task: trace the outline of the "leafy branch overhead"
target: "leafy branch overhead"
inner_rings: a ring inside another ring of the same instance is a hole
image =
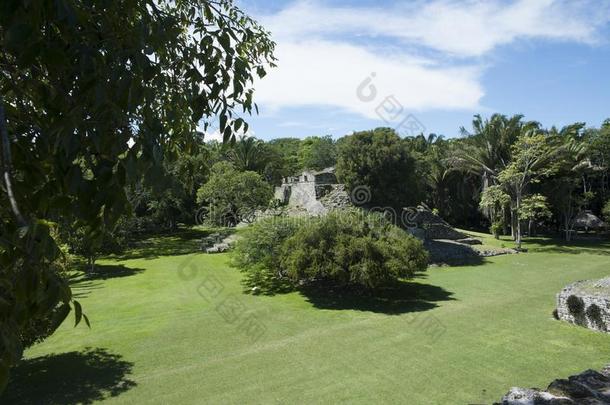
[[[246,132],[249,126],[241,116],[257,110],[254,100],[254,81],[275,65],[274,43],[264,29],[228,0],[149,0],[95,1],[62,0],[42,1],[3,0],[0,4],[0,93],[6,118],[3,122],[3,179],[0,208],[0,266],[0,389],[6,382],[7,368],[22,356],[19,331],[26,320],[44,315],[60,304],[66,306],[73,302],[67,282],[51,270],[61,255],[56,242],[56,222],[61,221],[87,228],[91,238],[102,237],[130,207],[124,188],[143,177],[154,178],[166,160],[173,160],[178,153],[195,155],[201,147],[203,134],[197,129],[208,130],[210,122],[217,119],[225,142],[233,141],[236,132]],[[73,303],[78,321],[83,315],[78,303]]]

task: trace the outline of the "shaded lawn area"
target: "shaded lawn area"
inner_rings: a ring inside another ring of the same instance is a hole
[[[569,282],[610,275],[609,243],[569,248],[544,239],[528,245],[529,253],[488,258],[483,265],[431,268],[425,276],[405,283],[377,298],[365,298],[319,295],[315,290],[268,296],[243,295],[240,272],[228,266],[229,255],[139,255],[133,260],[103,260],[102,265],[138,270],[124,276],[97,278],[94,287],[80,299],[92,323],[91,331],[82,325],[74,329],[70,318],[55,335],[27,352],[27,358],[17,370],[1,403],[68,403],[93,402],[103,399],[117,403],[317,403],[321,402],[439,404],[490,403],[497,400],[512,386],[546,386],[551,380],[610,363],[610,335],[594,332],[552,319],[556,293]],[[510,242],[489,240],[488,244],[503,243],[510,248]]]

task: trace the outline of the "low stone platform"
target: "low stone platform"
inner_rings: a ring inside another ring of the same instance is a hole
[[[562,290],[557,296],[557,304],[556,315],[558,319],[599,331],[603,332],[610,333],[610,277],[599,280],[595,280],[579,281],[569,285]]]
[[[233,234],[228,235],[219,233],[215,233],[208,236],[209,237],[202,238],[200,250],[201,250],[207,253],[222,253],[230,250],[232,246],[237,239],[237,235]]]
[[[610,404],[610,364],[599,372],[592,370],[588,370],[575,376],[571,376],[567,379],[558,379],[552,382],[545,391],[534,388],[528,389],[514,387],[502,398],[501,402],[496,403],[493,405],[597,405]]]

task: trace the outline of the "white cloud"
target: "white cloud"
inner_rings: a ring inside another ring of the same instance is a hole
[[[342,34],[356,34],[360,36],[396,38],[405,44],[413,44],[464,57],[483,55],[498,46],[509,43],[520,38],[538,38],[584,42],[595,42],[598,28],[609,21],[610,6],[607,0],[598,1],[522,0],[510,2],[497,0],[477,1],[461,1],[437,0],[411,2],[403,6],[393,6],[381,8],[347,7],[331,7],[314,1],[302,1],[296,2],[275,15],[261,17],[261,22],[279,39],[297,39]]]
[[[375,107],[387,96],[394,95],[405,108],[412,110],[440,108],[453,108],[476,107],[483,93],[477,82],[478,69],[474,68],[432,67],[415,63],[408,55],[386,56],[382,57],[364,48],[349,44],[326,41],[310,41],[306,42],[278,42],[277,55],[280,61],[278,68],[271,71],[267,77],[258,84],[256,96],[258,102],[265,107],[273,109],[294,105],[325,105],[331,107],[339,107],[372,118],[376,118]],[[377,97],[371,102],[361,101],[357,96],[358,86],[372,73],[376,74],[371,84],[377,89]]]
[[[256,100],[264,110],[295,106],[318,105],[341,108],[370,118],[376,117],[375,107],[384,97],[392,95],[407,109],[413,111],[437,109],[479,109],[484,92],[480,77],[489,62],[487,57],[495,48],[523,39],[538,39],[584,43],[596,43],[599,28],[610,20],[609,2],[572,2],[562,0],[476,1],[435,0],[431,1],[415,1],[403,6],[369,7],[334,7],[311,1],[295,2],[275,14],[258,17],[277,42],[278,67],[257,84]],[[356,97],[357,86],[373,72],[377,73],[373,83],[379,94],[375,102],[363,102]]]
[[[203,126],[201,126],[197,129],[204,133],[204,142],[213,141],[223,142],[223,136],[221,132],[217,129],[208,128],[208,131],[203,131]],[[247,132],[244,133],[242,129],[236,133],[236,137],[244,136],[247,137],[255,136],[255,132],[249,128]]]

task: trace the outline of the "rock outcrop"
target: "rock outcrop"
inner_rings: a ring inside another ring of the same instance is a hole
[[[599,280],[595,280],[579,281],[569,285],[562,290],[557,296],[557,305],[556,314],[558,319],[599,331],[603,332],[610,333],[610,277]]]
[[[567,379],[559,379],[552,382],[546,390],[533,389],[528,389],[512,387],[500,402],[493,405],[597,405],[610,404],[610,364],[599,372],[592,370],[588,370],[575,376],[571,376]]]

